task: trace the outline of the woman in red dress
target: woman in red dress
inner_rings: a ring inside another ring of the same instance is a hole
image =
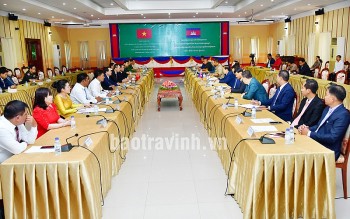
[[[56,106],[53,102],[53,96],[51,92],[48,88],[38,88],[35,93],[33,116],[36,121],[38,125],[38,133],[37,138],[44,134],[49,130],[51,129],[55,129],[70,125],[70,120],[66,120],[60,117],[57,111],[57,107]]]

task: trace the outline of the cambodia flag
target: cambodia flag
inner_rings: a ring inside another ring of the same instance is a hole
[[[200,38],[201,32],[200,28],[186,28],[186,37],[189,38]]]
[[[137,29],[137,38],[140,39],[148,39],[152,38],[152,30],[149,28],[145,28],[141,29]]]

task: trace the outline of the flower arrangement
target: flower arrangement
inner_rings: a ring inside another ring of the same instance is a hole
[[[160,88],[160,89],[165,90],[173,90],[178,89],[178,86],[173,82],[168,80],[168,81],[163,82],[163,83]]]

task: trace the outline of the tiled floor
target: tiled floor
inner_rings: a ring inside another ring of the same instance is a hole
[[[113,180],[111,189],[105,198],[105,205],[103,209],[103,219],[110,219],[159,219],[194,219],[198,218],[209,219],[242,218],[241,210],[235,201],[229,196],[224,195],[226,187],[226,176],[216,152],[209,149],[208,135],[199,119],[199,115],[185,90],[181,86],[184,97],[183,105],[185,110],[179,111],[176,100],[162,100],[161,112],[157,112],[156,93],[159,84],[156,84],[151,100],[146,106],[144,113],[133,136],[142,140],[143,135],[156,141],[144,145],[144,149],[135,146],[127,153],[127,158],[119,173]],[[187,137],[191,139],[192,135],[200,139],[200,149],[189,148],[180,150],[174,147],[181,144],[174,141],[170,144],[173,135],[177,139]],[[350,217],[350,200],[336,200],[337,218],[345,219]],[[342,195],[341,172],[337,170],[337,197]],[[156,138],[163,139],[168,139],[163,150],[159,145]],[[179,78],[172,78],[172,79],[179,83]],[[159,83],[161,79],[156,79]]]

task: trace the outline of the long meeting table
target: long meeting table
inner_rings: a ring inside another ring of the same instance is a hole
[[[152,69],[148,74],[143,75],[135,86],[130,86],[126,89],[119,91],[123,92],[112,100],[120,99],[119,110],[114,103],[108,106],[100,104],[100,108],[117,109],[112,113],[98,113],[115,122],[108,122],[106,128],[95,123],[103,117],[92,114],[87,119],[85,114],[74,114],[77,126],[73,130],[69,127],[51,130],[36,140],[35,145],[41,146],[52,145],[55,137],[59,137],[62,145],[68,142],[76,146],[68,152],[63,152],[58,157],[53,153],[22,153],[11,157],[0,165],[0,171],[2,190],[2,197],[4,204],[6,218],[79,218],[83,219],[92,218],[102,218],[102,210],[103,198],[111,187],[111,181],[113,176],[117,175],[125,158],[128,149],[124,137],[131,138],[137,124],[142,115],[144,107],[148,101],[154,85],[154,77]],[[89,135],[93,143],[89,146],[83,144]],[[74,136],[77,132],[78,136]]]
[[[228,185],[227,194],[231,194],[242,210],[244,218],[331,218],[335,218],[335,162],[334,153],[307,136],[299,135],[295,129],[295,144],[286,145],[283,138],[274,138],[276,144],[263,144],[258,140],[264,133],[256,133],[250,137],[247,131],[250,126],[268,125],[270,124],[254,124],[250,118],[240,115],[246,110],[240,106],[237,110],[233,107],[224,108],[222,104],[233,103],[233,99],[219,98],[214,99],[213,87],[207,87],[206,82],[187,69],[185,75],[185,86],[195,105],[200,115],[201,120],[208,132],[214,143],[214,148],[217,152],[228,178]],[[283,123],[274,126],[280,131],[285,131],[290,125],[267,110],[257,111],[257,118],[269,118]],[[241,98],[241,94],[225,94],[233,98],[237,98],[239,104],[246,104],[251,102]],[[242,119],[242,123],[238,124],[237,115]]]

